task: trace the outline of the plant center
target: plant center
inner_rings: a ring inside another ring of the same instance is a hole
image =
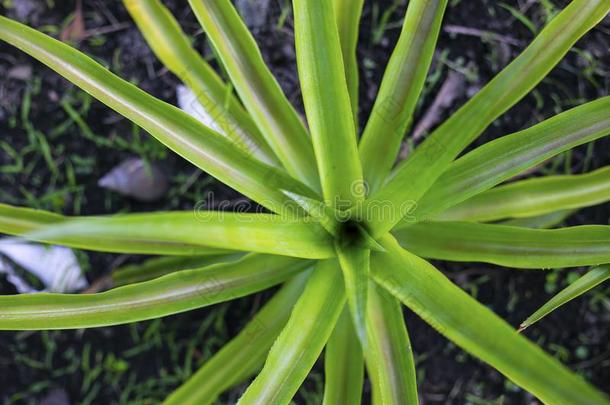
[[[364,241],[363,230],[363,226],[358,220],[352,219],[340,223],[339,227],[338,240],[341,246],[350,247],[361,245]]]

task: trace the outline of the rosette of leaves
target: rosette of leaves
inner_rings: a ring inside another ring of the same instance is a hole
[[[427,259],[491,263],[512,268],[553,268],[597,265],[610,262],[610,227],[599,225],[546,229],[527,227],[555,214],[608,201],[610,178],[608,167],[587,175],[540,178],[498,185],[558,154],[610,134],[610,96],[586,103],[517,133],[505,135],[459,156],[492,122],[532,90],[586,32],[592,29],[610,10],[609,0],[574,0],[548,23],[530,45],[512,62],[395,167],[394,163],[403,137],[407,131],[430,64],[448,0],[410,0],[401,35],[389,61],[373,110],[359,137],[358,127],[358,66],[355,52],[363,0],[292,0],[297,60],[307,124],[290,104],[264,62],[254,40],[229,0],[189,0],[190,4],[232,83],[226,84],[192,47],[173,16],[158,0],[124,0],[126,6],[157,56],[198,95],[200,101],[215,117],[214,125],[207,126],[115,75],[78,50],[7,18],[0,17],[0,38],[26,52],[147,131],[180,156],[264,207],[262,213],[172,212],[77,218],[5,205],[0,206],[0,231],[34,240],[90,250],[165,256],[115,274],[117,287],[97,294],[77,295],[36,294],[0,297],[0,330],[32,330],[100,327],[151,319],[242,297],[278,285],[280,289],[244,330],[205,363],[195,375],[166,400],[168,404],[211,403],[226,389],[256,376],[241,398],[239,404],[288,404],[325,348],[325,404],[360,403],[365,369],[370,379],[374,404],[414,404],[418,402],[414,363],[401,303],[463,349],[495,368],[516,384],[548,404],[608,404],[608,399],[446,278]],[[513,217],[521,222],[496,223]]]

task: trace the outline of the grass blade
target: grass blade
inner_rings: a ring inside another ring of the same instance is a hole
[[[336,242],[336,250],[343,276],[348,304],[357,334],[363,347],[367,347],[366,340],[366,315],[368,288],[368,284],[370,268],[370,258],[371,250],[358,246],[346,246]]]
[[[562,210],[576,209],[595,205],[610,201],[610,167],[605,167],[594,172],[582,175],[551,176],[531,179],[520,181],[492,189],[467,200],[457,205],[440,215],[437,219],[444,220],[460,220],[486,222],[507,218],[521,218],[542,215]]]
[[[412,122],[412,117],[429,69],[439,34],[442,20],[447,4],[447,0],[417,0],[409,2],[401,34],[388,64],[370,117],[360,142],[359,149],[366,180],[371,192],[375,192],[382,186],[393,166],[405,133]]]
[[[251,254],[237,262],[213,265],[199,269],[181,271],[154,280],[118,288],[95,294],[50,294],[44,293],[4,296],[0,296],[0,330],[42,330],[84,328],[117,325],[157,318],[234,299],[269,288],[290,278],[311,264],[307,261],[278,256]]]
[[[416,220],[420,221],[441,212],[514,176],[545,161],[550,158],[575,147],[595,140],[610,134],[610,97],[605,97],[565,112],[522,131],[496,139],[472,151],[454,162],[419,202],[419,207],[415,214]]]
[[[190,40],[182,30],[171,12],[164,6],[160,0],[123,0],[124,4],[151,48],[164,65],[194,91],[199,101],[214,118],[221,128],[223,133],[236,145],[268,164],[275,165],[279,164],[275,155],[262,136],[255,124],[236,97],[231,93],[226,92],[228,87],[205,60],[192,48]]]
[[[238,250],[310,258],[325,258],[334,256],[330,235],[319,225],[302,220],[288,219],[269,214],[254,214],[213,211],[198,211],[196,212],[179,212],[132,214],[98,217],[76,217],[53,225],[31,230],[27,233],[16,233],[28,239],[92,250],[102,249],[109,252],[150,254],[183,255],[212,254]],[[0,227],[0,231],[11,233],[10,224],[4,228]],[[10,208],[9,212],[17,210],[21,213],[20,209]]]
[[[347,83],[354,117],[355,127],[358,128],[359,96],[359,76],[357,56],[357,49],[361,16],[364,3],[364,0],[333,0],[334,13],[337,23]]]
[[[183,270],[205,267],[214,264],[233,261],[240,259],[243,255],[239,253],[235,254],[200,256],[191,257],[187,256],[169,256],[150,259],[140,264],[129,265],[118,268],[112,272],[111,279],[114,286],[118,287],[131,284],[152,280],[168,274]]]
[[[415,225],[395,232],[396,237],[405,248],[420,256],[433,259],[467,262],[485,262],[516,268],[544,269],[595,265],[610,262],[610,226],[593,225],[572,227],[548,230],[523,228],[510,226],[464,222],[428,222]]]
[[[323,405],[342,405],[349,404],[353,405],[361,403],[364,377],[364,362],[361,344],[354,329],[349,310],[345,307],[326,346],[325,353],[325,383]]]
[[[374,253],[372,261],[372,273],[375,281],[384,287],[443,335],[471,354],[488,363],[518,385],[548,404],[569,404],[608,405],[609,399],[589,385],[579,376],[569,371],[556,360],[518,333],[509,325],[452,283],[439,271],[430,264],[402,249],[398,245],[390,236],[385,236],[382,242],[388,253]]]
[[[369,346],[366,354],[367,364],[371,381],[373,394],[373,405],[419,405],[418,397],[416,373],[413,354],[402,311],[399,301],[381,287],[373,283],[369,283],[369,298],[367,312],[367,330]]]
[[[362,185],[362,171],[357,149],[355,128],[341,52],[341,47],[332,2],[327,0],[293,0],[297,62],[306,113],[311,133],[326,204],[341,210],[347,210],[364,197],[357,186]]]
[[[304,272],[289,282],[263,307],[241,332],[208,360],[204,364],[188,381],[175,391],[164,401],[163,405],[210,405],[215,403],[220,394],[233,386],[242,382],[257,372],[262,366],[273,343],[288,321],[292,309],[303,290],[310,272]]]
[[[335,259],[318,263],[306,286],[304,291],[294,308],[286,326],[272,347],[262,371],[246,391],[238,403],[242,405],[262,404],[287,405],[295,394],[311,369],[322,351],[335,326],[345,304],[345,296],[342,285],[341,274]]]
[[[518,330],[522,331],[540,320],[556,309],[574,299],[582,295],[605,281],[610,279],[610,265],[605,265],[593,269],[588,272],[556,295],[523,322]]]
[[[189,0],[190,5],[212,44],[216,50],[242,101],[277,156],[290,174],[317,190],[319,185],[312,145],[304,125],[265,63],[254,39],[229,0]]]
[[[179,155],[228,185],[272,210],[280,210],[287,200],[286,196],[277,190],[280,188],[313,198],[318,198],[309,188],[293,179],[282,171],[259,161],[237,147],[225,137],[213,131],[181,110],[150,95],[116,76],[84,54],[65,44],[24,25],[0,16],[0,39],[26,52],[63,76],[108,106],[140,126]]]
[[[449,166],[453,160],[497,118],[517,102],[545,77],[548,73],[563,57],[575,43],[582,36],[603,19],[610,9],[610,2],[606,0],[574,0],[547,25],[526,50],[471,99],[456,113],[429,136],[397,169],[384,188],[371,196],[367,205],[386,201],[393,213],[371,224],[373,236],[382,235],[400,221],[405,202],[410,201],[418,202],[423,195]]]

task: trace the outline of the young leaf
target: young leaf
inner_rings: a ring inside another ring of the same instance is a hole
[[[245,327],[241,332],[208,360],[204,364],[189,380],[175,391],[164,401],[163,405],[210,405],[215,403],[220,394],[231,387],[242,382],[257,372],[262,366],[273,343],[288,321],[292,309],[303,290],[310,272],[304,272],[287,283],[256,315]]]
[[[333,0],[334,12],[337,24],[347,82],[354,117],[355,127],[358,128],[359,94],[359,76],[357,56],[357,49],[361,16],[364,0]]]
[[[349,209],[357,202],[362,200],[364,194],[358,192],[362,181],[362,170],[358,156],[355,127],[345,75],[338,32],[332,2],[327,0],[293,0],[297,62],[304,103],[312,138],[326,204],[341,210]]]
[[[287,199],[279,190],[280,188],[313,198],[317,198],[315,193],[282,171],[261,162],[239,148],[226,138],[210,129],[184,112],[150,95],[116,76],[87,56],[71,47],[22,24],[0,16],[0,39],[9,43],[39,60],[116,111],[140,126],[181,156],[218,179],[272,210],[281,210]]]
[[[594,172],[582,175],[574,175],[552,176],[528,179],[492,189],[467,200],[451,208],[434,219],[440,220],[458,220],[486,222],[507,218],[521,218],[547,214],[555,211],[582,208],[610,201],[610,167],[605,167]]]
[[[335,246],[340,265],[343,275],[348,304],[357,334],[364,348],[366,348],[366,313],[368,289],[368,283],[370,268],[370,255],[371,251],[361,246],[353,246],[336,242]]]
[[[327,205],[320,201],[295,194],[285,190],[284,193],[310,216],[313,221],[316,221],[333,236],[337,236],[339,233],[339,221],[343,219],[343,213]]]
[[[112,282],[116,287],[152,280],[168,274],[183,270],[205,267],[214,264],[234,261],[239,259],[244,255],[240,253],[234,254],[221,254],[205,256],[169,256],[150,259],[140,264],[129,265],[117,268],[113,271],[111,276]]]
[[[369,344],[366,355],[367,366],[372,385],[373,397],[373,403],[377,405],[415,405],[419,404],[417,386],[416,373],[413,354],[400,302],[381,287],[371,282],[369,286],[369,297],[367,309],[367,332]]]
[[[151,254],[180,255],[216,254],[239,250],[308,258],[325,258],[334,256],[330,235],[317,224],[294,219],[289,219],[270,214],[253,214],[216,211],[197,211],[195,212],[176,212],[116,215],[103,217],[77,217],[49,226],[15,233],[28,239],[92,250],[102,249],[109,252]],[[13,233],[10,218],[4,223],[0,220],[0,232]]]
[[[371,192],[375,192],[382,186],[394,164],[404,135],[411,123],[416,104],[424,85],[439,34],[442,20],[447,4],[447,0],[413,0],[409,2],[401,34],[388,64],[370,117],[365,129],[359,146],[359,150],[367,183]]]
[[[605,265],[593,269],[588,272],[556,295],[522,323],[519,329],[521,331],[532,325],[540,320],[556,309],[570,301],[580,296],[605,281],[610,279],[610,265]]]
[[[221,60],[244,104],[269,144],[289,173],[317,190],[319,185],[313,150],[308,134],[297,113],[288,100],[265,63],[254,39],[229,0],[189,0],[190,5]]]
[[[383,238],[382,243],[389,253],[374,253],[372,259],[372,274],[376,282],[384,287],[443,335],[468,352],[486,362],[545,403],[554,404],[573,404],[604,405],[608,404],[608,398],[589,385],[579,376],[571,372],[554,359],[514,330],[513,328],[451,282],[439,271],[430,264],[404,250],[388,235]]]
[[[429,136],[397,169],[383,189],[372,195],[366,205],[387,202],[393,213],[370,224],[374,236],[382,235],[400,221],[405,202],[419,200],[459,154],[497,118],[517,102],[545,77],[548,73],[565,55],[578,39],[603,19],[610,9],[610,2],[606,0],[574,0],[548,24],[526,50],[471,99],[456,113]]]
[[[363,356],[360,341],[355,331],[349,310],[345,307],[326,346],[325,353],[325,381],[323,405],[361,404],[364,375]]]
[[[271,165],[278,165],[276,157],[239,101],[233,94],[227,92],[227,86],[208,63],[192,48],[190,40],[182,30],[171,12],[164,6],[160,0],[123,0],[124,4],[151,48],[166,67],[183,81],[196,95],[201,104],[209,111],[222,130],[222,134],[227,136],[238,146]]]
[[[540,268],[544,269],[593,265],[610,262],[610,226],[590,225],[547,230],[465,222],[425,222],[395,231],[396,237],[405,248],[420,256],[433,259],[467,262],[486,262],[514,268]]]
[[[455,161],[419,202],[415,215],[417,221],[424,220],[452,206],[493,187],[530,168],[542,163],[550,158],[575,147],[595,140],[610,134],[610,97],[605,97],[569,110],[522,131],[496,139],[476,149]]]
[[[198,269],[181,271],[150,281],[126,286],[95,294],[49,294],[45,293],[4,296],[0,296],[0,330],[39,330],[83,328],[116,325],[157,318],[234,299],[269,288],[290,278],[311,264],[307,261],[279,256],[251,254],[236,262],[219,264]]]
[[[262,404],[287,405],[295,394],[322,351],[335,326],[345,304],[345,296],[341,274],[335,259],[318,263],[294,309],[287,324],[272,347],[263,369],[241,398],[238,405]]]

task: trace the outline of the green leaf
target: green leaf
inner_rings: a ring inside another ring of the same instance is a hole
[[[359,96],[359,76],[357,54],[357,49],[361,16],[364,3],[364,0],[333,0],[334,12],[337,24],[341,47],[346,78],[354,117],[355,127],[358,128]]]
[[[288,191],[284,191],[285,196],[286,195],[307,213],[313,221],[316,221],[333,236],[338,236],[340,228],[339,222],[344,219],[345,214],[327,205],[320,201],[295,194]]]
[[[313,366],[323,349],[335,326],[345,304],[345,296],[341,274],[336,260],[329,260],[318,263],[308,282],[304,292],[295,306],[286,326],[272,347],[262,371],[246,391],[238,403],[241,405],[262,404],[287,405],[295,394]]]
[[[383,202],[390,207],[391,212],[370,225],[374,236],[382,235],[393,227],[405,213],[404,208],[405,203],[418,202],[423,195],[449,166],[453,160],[497,118],[517,102],[545,77],[548,73],[565,55],[577,40],[603,19],[610,9],[610,2],[606,0],[574,0],[549,23],[525,51],[426,139],[395,171],[384,188],[372,195],[366,205],[375,205]]]
[[[215,254],[239,250],[308,258],[325,258],[334,256],[331,236],[318,225],[304,220],[290,219],[270,214],[255,214],[214,211],[195,211],[191,212],[179,212],[132,214],[98,217],[75,217],[53,225],[40,228],[32,228],[25,232],[11,232],[11,218],[6,219],[7,226],[0,221],[0,232],[17,234],[28,239],[92,250],[123,253],[182,255],[190,256],[204,254]],[[20,209],[11,207],[8,211],[22,213]]]
[[[552,176],[528,179],[492,189],[467,200],[453,207],[436,218],[440,220],[460,220],[486,222],[509,218],[521,218],[547,214],[556,211],[581,208],[595,205],[610,201],[610,167],[605,167],[592,173],[581,175],[574,175]]]
[[[464,222],[425,222],[395,231],[396,237],[405,248],[420,256],[433,259],[467,262],[486,262],[514,268],[540,268],[544,269],[593,265],[610,262],[610,226],[593,225],[572,227],[548,230],[523,228],[499,225]]]
[[[592,269],[556,295],[523,322],[518,330],[522,331],[540,320],[556,309],[570,301],[582,295],[603,282],[610,279],[610,264]]]
[[[364,376],[363,355],[360,341],[354,329],[349,310],[345,307],[326,346],[325,353],[325,383],[323,405],[343,405],[348,404],[353,405],[361,403]]]
[[[241,332],[208,360],[203,365],[188,381],[175,391],[165,400],[164,405],[210,405],[216,402],[219,395],[226,390],[242,382],[257,372],[262,366],[273,343],[288,321],[291,312],[298,298],[303,290],[310,272],[304,272],[290,281],[267,303],[245,327]]]
[[[344,244],[339,241],[335,243],[337,255],[343,275],[348,304],[357,334],[362,344],[366,349],[366,315],[368,288],[368,283],[370,268],[370,257],[371,251],[361,246]]]
[[[194,91],[198,99],[223,130],[223,134],[229,137],[233,143],[266,163],[277,166],[278,162],[276,157],[260,133],[254,122],[242,106],[239,100],[231,93],[227,92],[228,87],[205,60],[192,48],[190,40],[182,30],[171,12],[158,0],[123,0],[124,4],[151,48],[167,68],[177,76],[190,88]]]
[[[575,213],[575,210],[562,210],[547,214],[533,217],[512,219],[500,222],[501,225],[541,229],[550,229],[555,227],[564,223],[566,219]]]
[[[230,140],[206,127],[194,118],[177,108],[157,99],[113,74],[86,55],[65,44],[24,25],[0,16],[0,39],[24,51],[48,66],[108,106],[140,126],[179,155],[233,188],[272,210],[281,210],[287,199],[279,190],[280,188],[313,198],[318,198],[309,188],[295,180],[282,171],[259,161],[233,144]]]
[[[439,271],[425,261],[400,248],[396,242],[389,235],[383,238],[382,243],[389,253],[374,253],[372,259],[372,273],[375,281],[384,287],[443,335],[471,354],[488,363],[515,383],[548,404],[585,404],[589,405],[610,403],[607,397],[590,386],[579,376],[571,372],[552,357],[518,333],[513,328],[487,308],[479,303],[451,282]]]
[[[610,134],[610,97],[605,97],[577,107],[522,131],[496,139],[470,152],[453,163],[419,202],[419,206],[415,213],[416,220],[423,220],[452,206],[493,187],[528,169],[540,164],[550,158],[575,147],[595,140]]]
[[[369,346],[366,355],[367,366],[372,385],[373,405],[415,405],[419,404],[418,397],[416,373],[412,349],[406,327],[400,302],[381,287],[371,282],[369,286],[369,297],[367,311],[367,330]]]
[[[254,39],[229,0],[189,0],[190,5],[221,60],[246,108],[269,144],[289,173],[317,190],[319,185],[313,150],[307,131],[299,116],[282,91],[279,85],[266,65]]]
[[[51,237],[47,242],[78,248],[107,252],[153,254],[184,255],[188,256],[199,255],[215,255],[235,252],[224,249],[208,247],[201,245],[197,246],[184,243],[176,243],[172,244],[156,242],[150,238],[146,240],[132,240],[127,244],[124,240],[118,244],[116,240],[101,239],[95,235],[78,235],[73,238],[67,238]],[[38,233],[42,229],[48,230],[60,228],[67,225],[72,220],[76,221],[78,217],[73,219],[45,211],[31,209],[0,204],[0,233],[19,236],[28,237],[34,240],[45,241],[40,238],[36,238],[34,234]],[[99,217],[93,221],[100,222]]]
[[[231,300],[269,288],[290,278],[311,264],[310,262],[281,256],[250,254],[238,262],[218,264],[198,269],[181,271],[150,281],[126,286],[95,294],[53,294],[43,293],[7,296],[0,296],[0,330],[38,330],[83,328],[116,325],[157,318]]]
[[[370,192],[376,192],[383,184],[394,165],[403,138],[412,121],[415,108],[431,64],[444,13],[447,5],[447,0],[413,0],[409,2],[401,34],[386,69],[373,109],[359,145],[359,149],[365,176]]]
[[[340,210],[347,210],[364,197],[364,193],[359,192],[362,184],[362,172],[356,144],[356,133],[342,58],[340,42],[332,2],[327,0],[293,0],[297,62],[304,104],[311,133],[320,176],[325,203]]]
[[[240,259],[244,254],[239,253],[235,254],[230,254],[202,256],[172,256],[155,258],[147,260],[140,264],[129,265],[117,268],[112,273],[111,277],[113,284],[117,287],[151,280],[177,271],[205,267],[214,264],[228,262]]]

